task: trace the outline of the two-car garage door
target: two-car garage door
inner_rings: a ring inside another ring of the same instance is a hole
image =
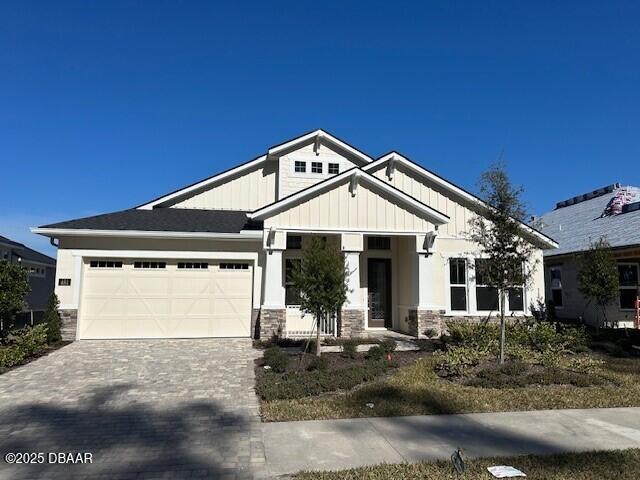
[[[252,267],[250,263],[203,260],[109,259],[86,259],[84,266],[82,296],[79,312],[79,337],[84,339],[234,337],[246,337],[250,335],[252,295]]]

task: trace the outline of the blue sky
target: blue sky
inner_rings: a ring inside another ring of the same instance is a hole
[[[128,208],[263,153],[267,147],[321,126],[375,157],[394,148],[464,188],[475,190],[476,177],[503,151],[514,181],[525,186],[525,198],[533,214],[550,210],[556,201],[614,182],[640,185],[640,28],[640,2],[479,2],[299,1],[290,2],[91,2],[1,2],[0,10],[0,156],[3,183],[0,192],[0,233],[52,254],[48,240],[28,233],[29,226]]]

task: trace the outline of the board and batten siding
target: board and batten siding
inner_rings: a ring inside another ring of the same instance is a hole
[[[454,197],[403,165],[397,163],[391,181],[388,177],[386,163],[369,173],[391,185],[436,210],[450,217],[449,223],[439,227],[439,235],[446,235],[454,237],[463,237],[468,228],[469,220],[475,215],[473,211],[454,199]]]
[[[340,173],[362,164],[362,162],[357,163],[335,151],[325,144],[321,145],[317,155],[314,151],[313,143],[279,157],[279,162],[280,186],[279,199],[280,199],[316,184],[334,175],[328,175],[328,163],[338,163]],[[318,174],[311,173],[311,162],[321,162],[323,165],[323,174]],[[295,161],[302,161],[306,162],[306,173],[296,173],[294,169]]]
[[[350,192],[350,178],[346,178],[343,182],[335,186],[330,190],[318,194],[270,217],[265,220],[265,227],[317,229],[322,230],[331,230],[340,229],[344,230],[410,232],[426,232],[434,229],[434,225],[424,218],[424,215],[403,205],[387,193],[365,182],[361,181],[357,188],[355,196]]]
[[[246,171],[242,172],[231,178],[226,178],[202,191],[171,205],[176,208],[231,210],[240,210],[251,211],[274,202],[276,198],[278,166],[276,161],[265,161]]]

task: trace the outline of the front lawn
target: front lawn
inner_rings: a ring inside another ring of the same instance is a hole
[[[264,421],[280,421],[359,417],[440,414],[535,410],[548,409],[640,406],[640,359],[601,357],[604,362],[594,374],[607,381],[602,385],[583,387],[564,385],[533,386],[510,388],[490,388],[470,386],[440,378],[434,371],[435,358],[427,355],[411,365],[395,369],[386,377],[346,392],[285,400],[262,401],[262,414]]]
[[[636,480],[640,471],[640,449],[631,449],[627,450],[561,454],[545,456],[526,456],[503,458],[487,458],[467,460],[465,477],[458,477],[454,471],[450,462],[426,462],[411,464],[391,464],[333,472],[305,472],[293,477],[300,480],[353,480],[359,479],[384,480],[406,479],[439,480],[466,478],[476,480],[493,479],[486,469],[490,466],[499,465],[511,465],[524,472],[529,480]]]

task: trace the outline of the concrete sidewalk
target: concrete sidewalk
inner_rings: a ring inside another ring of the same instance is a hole
[[[461,447],[468,457],[558,453],[562,452],[633,448],[640,448],[640,408],[613,408],[607,409],[566,410],[396,417],[269,423],[263,424],[264,440],[267,466],[269,475],[291,474],[303,470],[335,470],[382,463],[415,462],[423,460],[448,459],[456,447]]]

